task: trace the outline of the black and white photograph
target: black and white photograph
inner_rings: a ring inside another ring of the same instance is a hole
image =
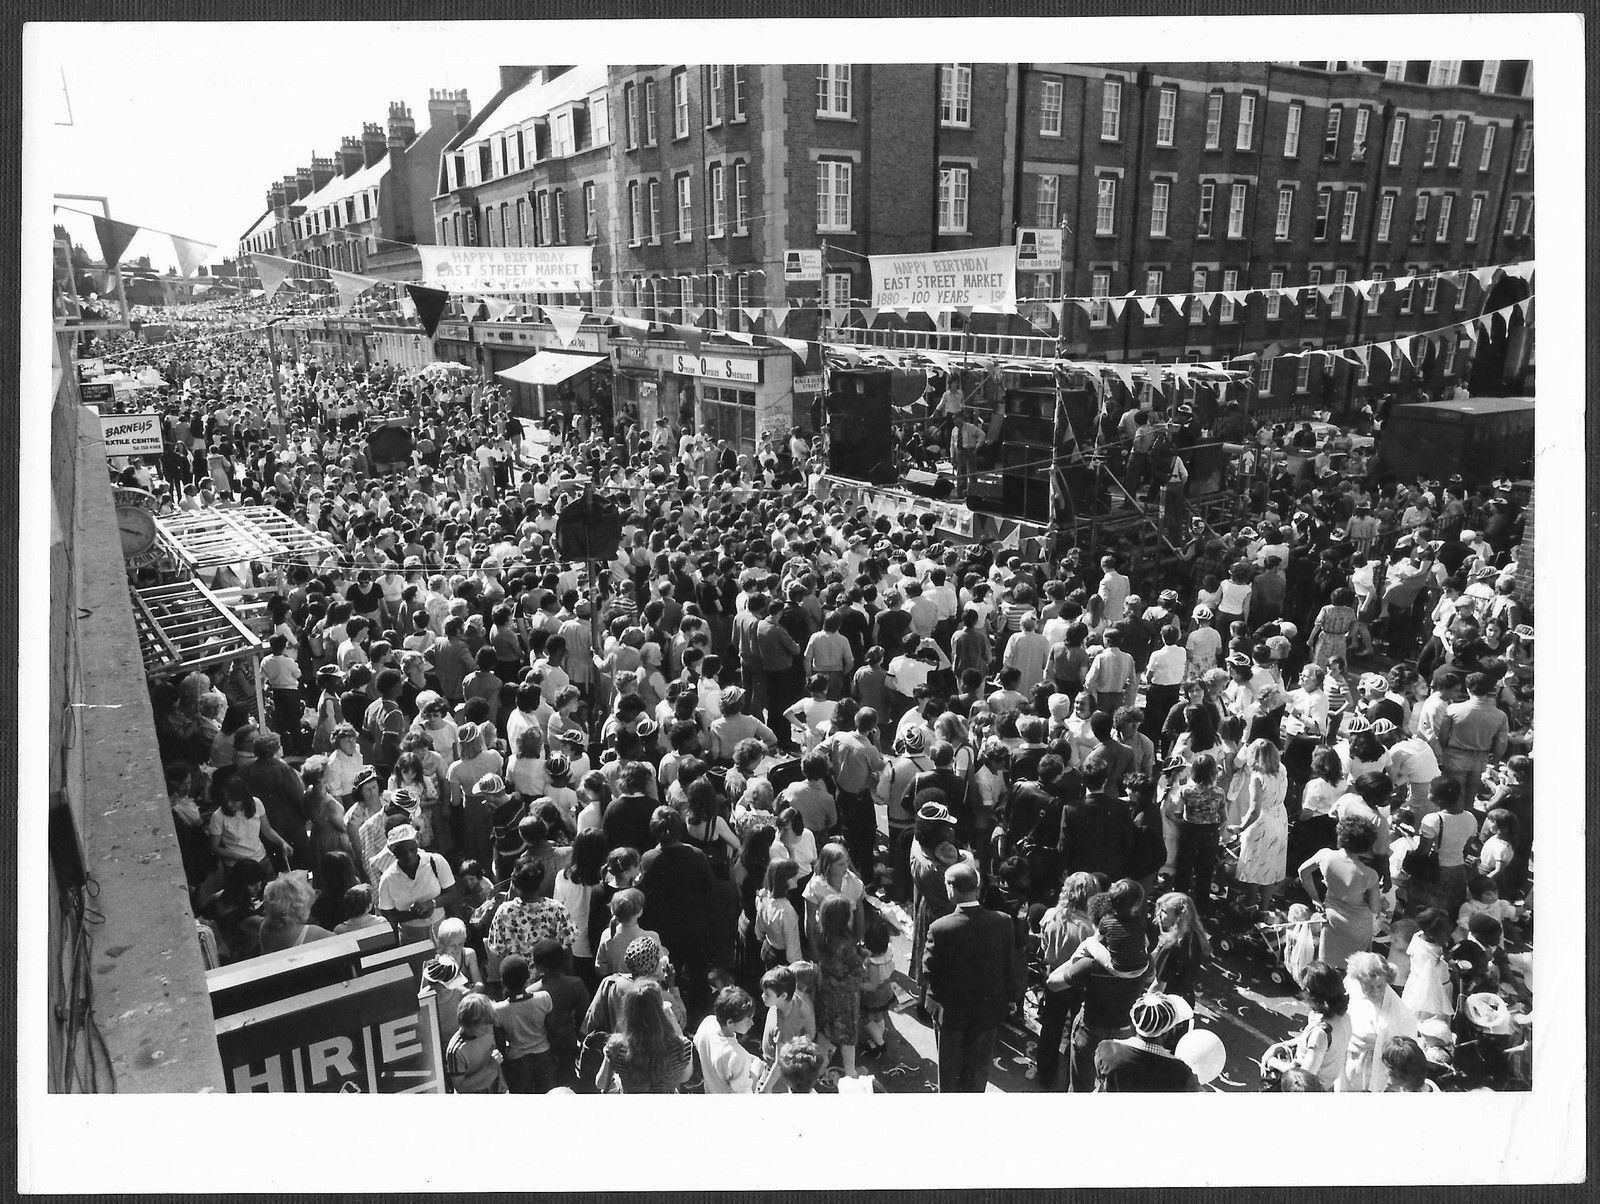
[[[39,1190],[634,1190],[653,1187],[974,1187],[1574,1181],[1585,1167],[1584,587],[1583,30],[1580,16],[1335,18],[28,24],[24,38],[18,1102],[24,1180]],[[501,1146],[520,1125],[543,1152]],[[1361,61],[1292,56],[1362,48]]]

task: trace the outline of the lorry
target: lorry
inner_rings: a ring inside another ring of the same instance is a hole
[[[1445,480],[1458,474],[1469,489],[1503,478],[1531,477],[1534,446],[1534,397],[1483,397],[1399,405],[1390,411],[1379,436],[1372,471],[1379,479],[1416,479]]]

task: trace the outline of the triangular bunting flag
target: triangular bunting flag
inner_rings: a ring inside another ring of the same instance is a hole
[[[789,314],[794,307],[787,305],[771,307],[767,310],[771,331],[778,332],[782,330]]]
[[[1000,550],[1013,550],[1020,549],[1020,524],[1013,524],[1010,529],[997,545]]]
[[[1132,366],[1124,364],[1112,364],[1107,366],[1112,372],[1123,384],[1131,394],[1135,392],[1134,373]]]
[[[1395,361],[1388,345],[1380,343],[1370,345],[1370,352],[1374,354],[1379,354],[1383,356],[1387,364],[1392,367]]]
[[[570,346],[586,316],[586,311],[577,307],[567,307],[545,306],[545,314],[551,323],[555,337],[563,347]]]
[[[1160,300],[1158,295],[1137,298],[1139,306],[1147,318],[1155,316],[1155,312]]]
[[[1124,309],[1127,302],[1128,298],[1110,298],[1107,302],[1111,316],[1114,321],[1120,321]]]
[[[1526,320],[1532,305],[1532,298],[1531,296],[1516,303],[1514,307]]]
[[[483,302],[490,321],[497,322],[505,319],[518,306],[513,302],[491,297],[485,297]]]
[[[1474,324],[1470,323],[1461,323],[1456,329],[1458,334],[1465,337],[1467,341],[1475,347],[1477,342],[1478,334]]]
[[[1410,338],[1393,341],[1391,345],[1395,351],[1396,361],[1402,360],[1415,367]]]
[[[850,308],[841,306],[834,306],[827,309],[828,319],[830,325],[836,328],[841,328],[845,326],[849,318]]]
[[[1200,301],[1202,315],[1209,315],[1212,306],[1215,302],[1219,294],[1215,292],[1205,292],[1194,295]]]
[[[133,236],[139,232],[140,227],[96,215],[93,220],[102,250],[102,256],[108,268],[116,266],[119,262]]]
[[[629,336],[641,341],[647,339],[650,329],[649,322],[630,317],[617,316],[614,320]]]
[[[1054,319],[1058,330],[1062,329],[1064,325],[1064,318],[1065,302],[1049,303],[1046,307]]]
[[[1166,299],[1173,308],[1177,317],[1182,318],[1185,314],[1187,305],[1191,297],[1187,293],[1167,294]]]
[[[724,332],[728,338],[748,346],[753,346],[755,337],[753,334],[730,329]]]
[[[330,269],[329,276],[338,295],[340,307],[348,307],[365,291],[376,282],[374,278]]]
[[[1072,303],[1081,309],[1086,316],[1093,319],[1095,315],[1096,307],[1102,299],[1086,298],[1072,298]],[[897,310],[896,312],[903,318],[906,311]]]
[[[273,256],[256,253],[250,256],[252,265],[261,280],[265,295],[270,299],[291,276],[295,266],[292,261]]]
[[[1331,300],[1334,290],[1343,286],[1336,284],[1319,285],[1316,290],[1324,301]]]
[[[972,315],[974,307],[970,306],[958,306],[954,307],[956,313],[960,315],[963,319],[968,319]]]
[[[206,253],[216,249],[215,245],[179,237],[175,235],[171,237],[182,275],[186,277],[191,276],[207,257]]]
[[[776,336],[768,336],[772,341],[785,347],[805,366],[809,364],[809,344],[803,340],[789,339]]]
[[[749,322],[753,324],[761,319],[766,311],[759,307],[742,307],[742,311]]]
[[[688,322],[697,326],[703,319],[707,311],[708,306],[686,306],[684,310],[684,315]]]
[[[447,291],[407,283],[406,290],[416,310],[417,316],[428,336],[432,338],[440,322],[450,295]]]
[[[698,355],[703,344],[703,333],[697,328],[692,326],[673,324],[668,327],[670,336],[684,342],[690,354]]]
[[[862,316],[865,326],[870,329],[874,322],[880,311],[878,308],[867,306],[859,306],[858,311]]]
[[[1472,274],[1479,284],[1486,292],[1493,284],[1497,274],[1501,270],[1496,266],[1490,265],[1473,271]]]
[[[1365,373],[1369,359],[1369,346],[1362,345],[1348,349],[1347,353],[1351,361],[1359,365]]]
[[[897,307],[894,311],[897,317],[902,321],[906,320],[911,312],[909,307]]]

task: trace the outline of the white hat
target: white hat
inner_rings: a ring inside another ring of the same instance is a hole
[[[409,824],[402,824],[389,831],[386,840],[387,847],[392,849],[403,843],[409,842],[416,843],[419,839],[419,834],[416,828]]]

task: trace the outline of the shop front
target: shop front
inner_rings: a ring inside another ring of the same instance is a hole
[[[477,348],[482,351],[485,373],[506,393],[513,417],[532,419],[589,411],[607,421],[611,421],[613,389],[609,336],[604,328],[579,329],[563,344],[550,325],[514,322],[474,324],[472,328]]]
[[[679,343],[647,343],[640,345],[622,341],[615,352],[619,407],[634,406],[644,430],[652,430],[657,417],[665,417],[674,430],[694,429],[715,440],[725,440],[740,452],[753,452],[763,434],[782,441],[793,426],[807,426],[811,398],[794,392],[793,356],[785,350],[764,351],[751,348],[721,346],[692,354]]]

